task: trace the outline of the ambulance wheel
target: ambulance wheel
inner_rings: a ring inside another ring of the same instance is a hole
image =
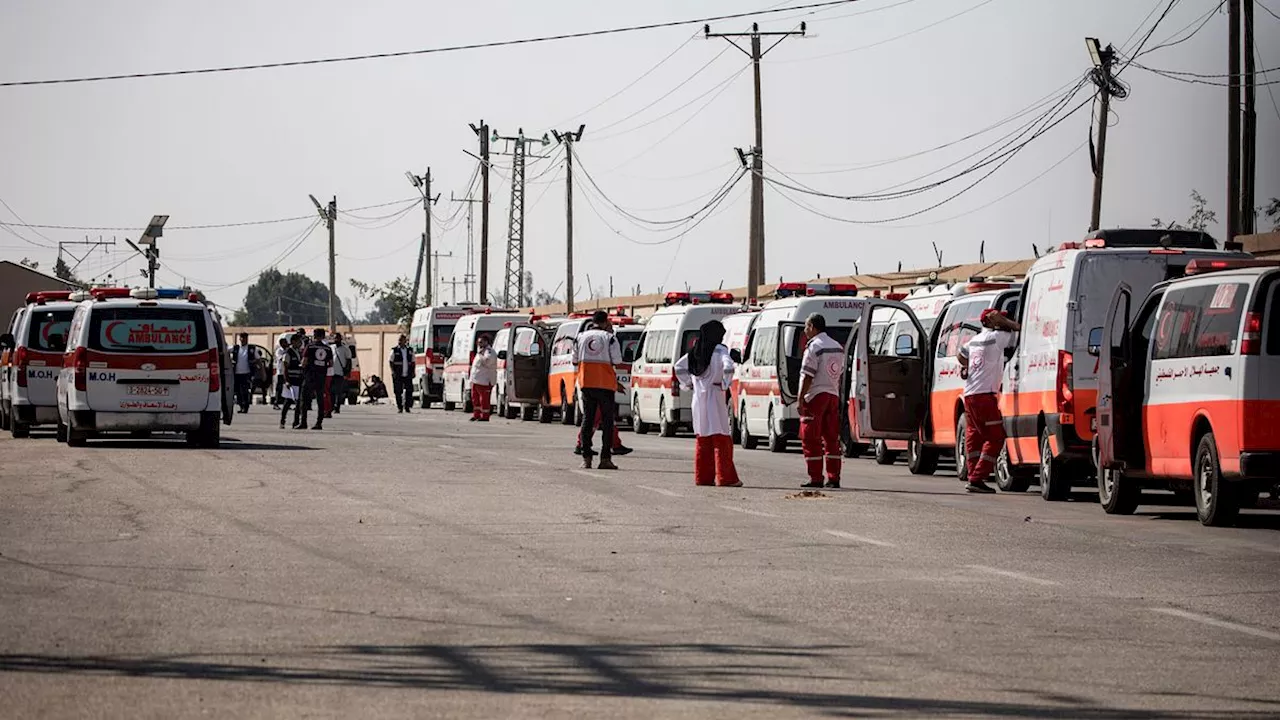
[[[0,430],[8,431],[10,427],[10,421],[9,408],[8,404],[0,404]]]
[[[669,417],[665,404],[665,398],[660,400],[659,413],[659,433],[661,437],[667,438],[671,438],[675,436],[677,431],[677,425]]]
[[[768,416],[768,430],[767,445],[770,452],[777,453],[782,453],[786,451],[787,447],[787,441],[785,437],[777,432],[774,416],[773,408],[771,406]]]
[[[563,385],[562,384],[560,390],[561,400],[560,411],[561,423],[566,426],[570,426],[574,425],[575,417],[575,413],[574,406],[569,403],[569,398]]]
[[[1197,515],[1202,524],[1208,526],[1225,526],[1233,524],[1238,514],[1240,507],[1236,488],[1223,479],[1214,435],[1211,431],[1202,437],[1197,449],[1195,465],[1195,492]]]
[[[451,412],[455,410],[456,404],[447,400],[442,403],[443,410],[447,412]]]
[[[1136,510],[1141,500],[1141,490],[1138,484],[1131,479],[1126,479],[1121,470],[1108,468],[1101,471],[1098,478],[1099,500],[1106,514],[1119,515],[1132,515]]]
[[[87,433],[76,429],[74,425],[74,419],[67,427],[66,438],[65,442],[70,447],[84,447],[87,442]]]
[[[876,464],[884,466],[892,465],[898,460],[898,452],[889,450],[887,446],[887,442],[883,440],[876,440],[874,444],[874,455]]]
[[[581,427],[584,421],[584,417],[580,394],[575,392],[574,403],[573,407],[574,425],[578,427]]]
[[[221,427],[217,414],[211,413],[204,413],[201,417],[201,422],[198,429],[187,433],[186,440],[189,446],[207,449],[216,449],[220,447],[220,431]]]
[[[957,422],[956,433],[955,461],[956,473],[959,479],[963,481],[968,481],[968,468],[967,455],[965,445],[965,436],[967,431],[968,421],[966,415],[961,414]]]
[[[67,441],[68,427],[60,421],[56,425],[55,435],[56,441],[60,443],[64,443]]]
[[[29,437],[30,431],[30,427],[28,424],[21,422],[15,418],[10,420],[10,432],[13,438],[18,439]]]
[[[933,475],[937,469],[939,457],[937,449],[924,446],[917,440],[912,440],[908,442],[907,457],[907,465],[910,473],[914,475]]]
[[[740,416],[742,420],[740,425],[741,447],[746,450],[755,450],[758,446],[758,439],[751,434],[746,415],[746,407],[744,403],[741,409]]]
[[[554,418],[554,410],[548,406],[540,404],[537,409],[538,415],[538,421],[542,424],[551,424]]]
[[[633,427],[635,434],[642,435],[648,434],[651,430],[651,425],[645,422],[641,419],[639,405],[639,395],[632,397],[633,421]]]
[[[474,407],[471,401],[469,391],[464,384],[460,384],[460,393],[463,400],[462,406],[463,412],[470,414],[474,411]]]
[[[538,410],[535,406],[525,405],[518,409],[518,414],[522,422],[534,421],[536,419]]]
[[[430,408],[430,401],[427,393],[425,389],[419,393],[419,405],[421,409],[425,410]]]
[[[1019,493],[1026,493],[1031,483],[1032,475],[1022,468],[1013,465],[1006,445],[1001,450],[996,462],[995,473],[997,486],[1002,492]]]
[[[1064,501],[1069,499],[1072,485],[1066,471],[1066,463],[1063,459],[1053,457],[1050,430],[1046,428],[1041,432],[1040,445],[1040,485],[1042,498],[1047,501]]]

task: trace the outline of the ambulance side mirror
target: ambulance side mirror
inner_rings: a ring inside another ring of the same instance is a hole
[[[0,349],[6,349],[13,350],[16,344],[13,335],[9,333],[0,334]]]
[[[532,342],[529,352],[530,356],[538,356],[541,352],[540,344],[536,342]]]
[[[497,353],[497,359],[502,360],[506,360],[508,356],[506,350],[499,350]]]
[[[1095,327],[1090,331],[1087,351],[1089,355],[1096,357],[1100,356],[1101,346],[1103,339],[1103,327]]]
[[[732,361],[736,364],[741,364],[743,361],[742,354],[739,349],[734,349],[730,350],[730,357]]]
[[[910,357],[916,355],[916,350],[914,338],[909,334],[904,334],[897,336],[895,343],[895,352],[898,357]]]

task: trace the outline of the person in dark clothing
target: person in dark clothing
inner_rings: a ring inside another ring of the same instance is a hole
[[[302,365],[304,380],[302,388],[302,398],[295,413],[294,429],[305,429],[307,425],[307,416],[313,402],[317,403],[317,423],[310,429],[317,430],[323,429],[324,410],[323,403],[329,370],[333,361],[331,348],[323,342],[325,334],[324,328],[316,328],[313,334],[313,341],[306,348],[302,357]]]
[[[273,409],[278,409],[282,403],[284,390],[287,386],[285,361],[288,351],[292,347],[288,338],[281,337],[274,355],[275,391],[272,403]]]
[[[283,385],[280,395],[282,407],[280,418],[280,428],[284,429],[286,421],[290,408],[300,404],[301,387],[303,380],[301,347],[302,349],[302,336],[295,334],[292,339],[292,344],[287,340],[281,339],[282,351],[279,380]],[[294,430],[299,427],[297,413],[295,412]]]
[[[240,333],[238,337],[238,344],[232,348],[232,365],[234,373],[234,391],[236,403],[239,408],[239,412],[243,414],[248,412],[251,400],[252,383],[254,364],[253,352],[249,344],[249,337],[247,333]]]
[[[398,345],[392,349],[389,360],[392,373],[393,386],[398,412],[410,412],[413,398],[413,386],[416,369],[413,350],[408,344],[408,336],[401,334]]]

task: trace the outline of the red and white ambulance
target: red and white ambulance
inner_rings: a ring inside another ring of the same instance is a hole
[[[189,445],[210,448],[219,447],[221,425],[231,423],[233,380],[221,321],[214,309],[183,290],[109,288],[74,294],[71,299],[80,301],[71,320],[64,359],[56,384],[59,435],[74,447],[104,433],[165,431],[185,433]]]
[[[800,421],[797,406],[783,399],[798,392],[800,364],[807,341],[802,332],[805,321],[814,312],[823,315],[827,323],[826,335],[845,346],[862,312],[866,300],[857,297],[857,286],[850,284],[780,283],[775,292],[777,299],[764,305],[752,331],[749,352],[742,360],[736,375],[741,387],[737,412],[740,428],[740,442],[744,449],[755,449],[762,437],[767,439],[767,447],[774,452],[784,452],[789,441],[798,438]]]
[[[443,382],[445,361],[451,351],[450,340],[457,321],[474,310],[476,306],[437,306],[416,309],[412,318],[409,335],[409,343],[415,355],[415,391],[419,406],[425,409],[433,402],[440,402],[443,398]]]
[[[679,427],[692,423],[691,398],[681,391],[674,372],[674,364],[693,347],[702,324],[712,319],[721,320],[740,311],[730,292],[713,291],[696,293],[682,292],[667,293],[665,299],[666,306],[651,316],[646,324],[631,374],[631,406],[635,431],[646,435],[656,424],[662,437],[673,437]]]
[[[740,311],[721,320],[726,330],[724,343],[735,363],[740,365],[742,358],[749,354],[749,343],[755,324],[759,317],[760,307],[743,307]],[[736,368],[728,393],[729,411],[732,439],[735,444],[741,441],[739,413],[741,400],[741,371]]]
[[[487,337],[491,342],[507,322],[514,323],[528,319],[529,315],[513,312],[495,312],[488,307],[481,311],[471,311],[458,320],[451,335],[449,354],[446,359],[442,376],[442,404],[445,411],[453,411],[457,406],[468,412],[472,412],[472,402],[470,392],[470,370],[479,337]]]
[[[1081,242],[1069,242],[1040,258],[1028,271],[1020,305],[1021,338],[1003,372],[1000,406],[1009,438],[997,464],[996,474],[1000,483],[1018,485],[1018,478],[1038,470],[1042,496],[1047,500],[1066,500],[1074,484],[1091,484],[1095,473],[1092,452],[1098,391],[1098,360],[1088,355],[1090,330],[1102,326],[1109,302],[1121,284],[1127,284],[1133,293],[1144,294],[1160,282],[1181,277],[1192,260],[1238,259],[1250,257],[1244,253],[1218,250],[1215,239],[1201,232],[1149,229],[1096,231]]]
[[[591,313],[575,313],[556,328],[551,348],[551,356],[547,387],[550,405],[559,410],[562,423],[566,425],[581,425],[582,420],[579,388],[577,384],[577,366],[574,361],[573,356],[577,336],[590,324]],[[625,357],[627,348],[621,344],[626,339],[631,346],[632,359],[639,337],[639,329],[634,319],[619,312],[609,315],[620,344],[620,350]],[[626,361],[621,365],[615,367],[615,373],[624,388],[630,386],[631,361]],[[629,409],[629,395],[623,394],[618,405],[619,412],[625,404]],[[637,330],[624,333],[629,327]]]
[[[58,424],[56,381],[63,361],[68,331],[77,304],[69,301],[70,291],[31,292],[26,298],[26,304],[15,317],[11,331],[0,339],[0,345],[9,350],[1,391],[3,419],[14,438],[28,437],[31,427]]]
[[[1241,508],[1254,504],[1259,493],[1275,485],[1280,477],[1280,260],[1194,260],[1186,267],[1186,277],[1157,285],[1144,299],[1124,280],[1100,324],[1089,331],[1089,352],[1100,364],[1096,443],[1100,498],[1106,513],[1131,514],[1142,501],[1142,489],[1157,488],[1192,494],[1201,523],[1215,526],[1232,524]]]

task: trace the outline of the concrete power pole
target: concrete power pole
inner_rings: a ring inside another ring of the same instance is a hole
[[[1241,220],[1242,195],[1241,190],[1241,72],[1241,0],[1227,0],[1228,14],[1228,104],[1229,108],[1228,127],[1228,173],[1226,242],[1234,242],[1242,227]]]
[[[499,154],[512,156],[511,201],[509,209],[509,231],[504,280],[504,306],[509,307],[525,306],[524,268],[525,168],[528,154],[527,145],[538,140],[526,138],[521,127],[516,136],[504,137],[495,132],[492,139],[505,141],[509,150]],[[551,141],[545,133],[540,141],[544,147]]]
[[[1254,0],[1242,0],[1243,44],[1243,74],[1244,94],[1242,116],[1241,202],[1240,233],[1247,235],[1256,232],[1255,194],[1256,168],[1256,76],[1254,22]]]
[[[488,289],[489,243],[490,172],[490,127],[481,119],[479,127],[473,124],[469,126],[478,137],[480,145],[482,215],[481,220],[481,238],[479,284],[479,302],[486,305],[489,301]]]
[[[754,83],[755,144],[752,149],[752,175],[748,267],[748,294],[752,299],[758,296],[758,285],[765,283],[765,245],[763,188],[764,176],[762,112],[762,90],[760,64],[762,58],[789,36],[805,36],[806,24],[802,22],[798,31],[775,32],[760,32],[757,24],[753,23],[751,33],[712,33],[709,25],[704,26],[705,38],[724,38],[752,59]],[[762,50],[761,38],[774,37],[779,38],[767,49]],[[750,38],[750,51],[738,44],[736,38]]]
[[[439,195],[432,197],[431,192],[432,175],[429,167],[423,176],[418,176],[406,171],[406,176],[414,187],[423,195],[424,220],[425,224],[420,247],[418,268],[415,274],[415,280],[413,290],[413,302],[417,304],[418,292],[425,262],[425,275],[427,282],[425,304],[429,307],[434,304],[434,296],[432,284],[432,237],[431,206],[439,201]]]
[[[1116,55],[1113,47],[1108,45],[1104,50],[1096,38],[1086,38],[1086,44],[1095,68],[1090,73],[1090,77],[1099,90],[1100,109],[1097,136],[1096,151],[1092,157],[1094,184],[1089,232],[1100,229],[1107,136],[1111,98],[1123,99],[1128,93],[1113,77],[1112,70]]]
[[[453,258],[453,254],[451,251],[446,253],[432,252],[430,256],[435,263],[437,267],[439,267],[438,262],[441,258]],[[439,295],[439,285],[438,283],[430,289],[432,293],[431,297],[436,299]],[[440,282],[444,282],[444,276],[440,275],[438,278]]]
[[[328,254],[329,262],[328,329],[331,334],[336,332],[336,320],[337,304],[335,283],[336,278],[335,224],[337,212],[336,194],[326,207],[321,205],[314,195],[308,195],[315,206],[320,217],[326,224],[328,232]]]
[[[566,312],[570,313],[574,312],[574,303],[573,246],[573,181],[572,176],[574,143],[580,141],[585,130],[585,125],[581,125],[576,132],[571,131],[565,132],[552,131],[556,140],[565,145],[566,151],[565,161],[566,165],[566,278],[565,282],[566,292]]]
[[[473,225],[474,205],[484,201],[473,198],[456,198],[451,194],[451,203],[467,203],[467,214],[466,219],[467,231],[466,269],[463,282],[465,301],[470,302],[474,301],[472,291],[476,278],[474,264],[474,240]]]

